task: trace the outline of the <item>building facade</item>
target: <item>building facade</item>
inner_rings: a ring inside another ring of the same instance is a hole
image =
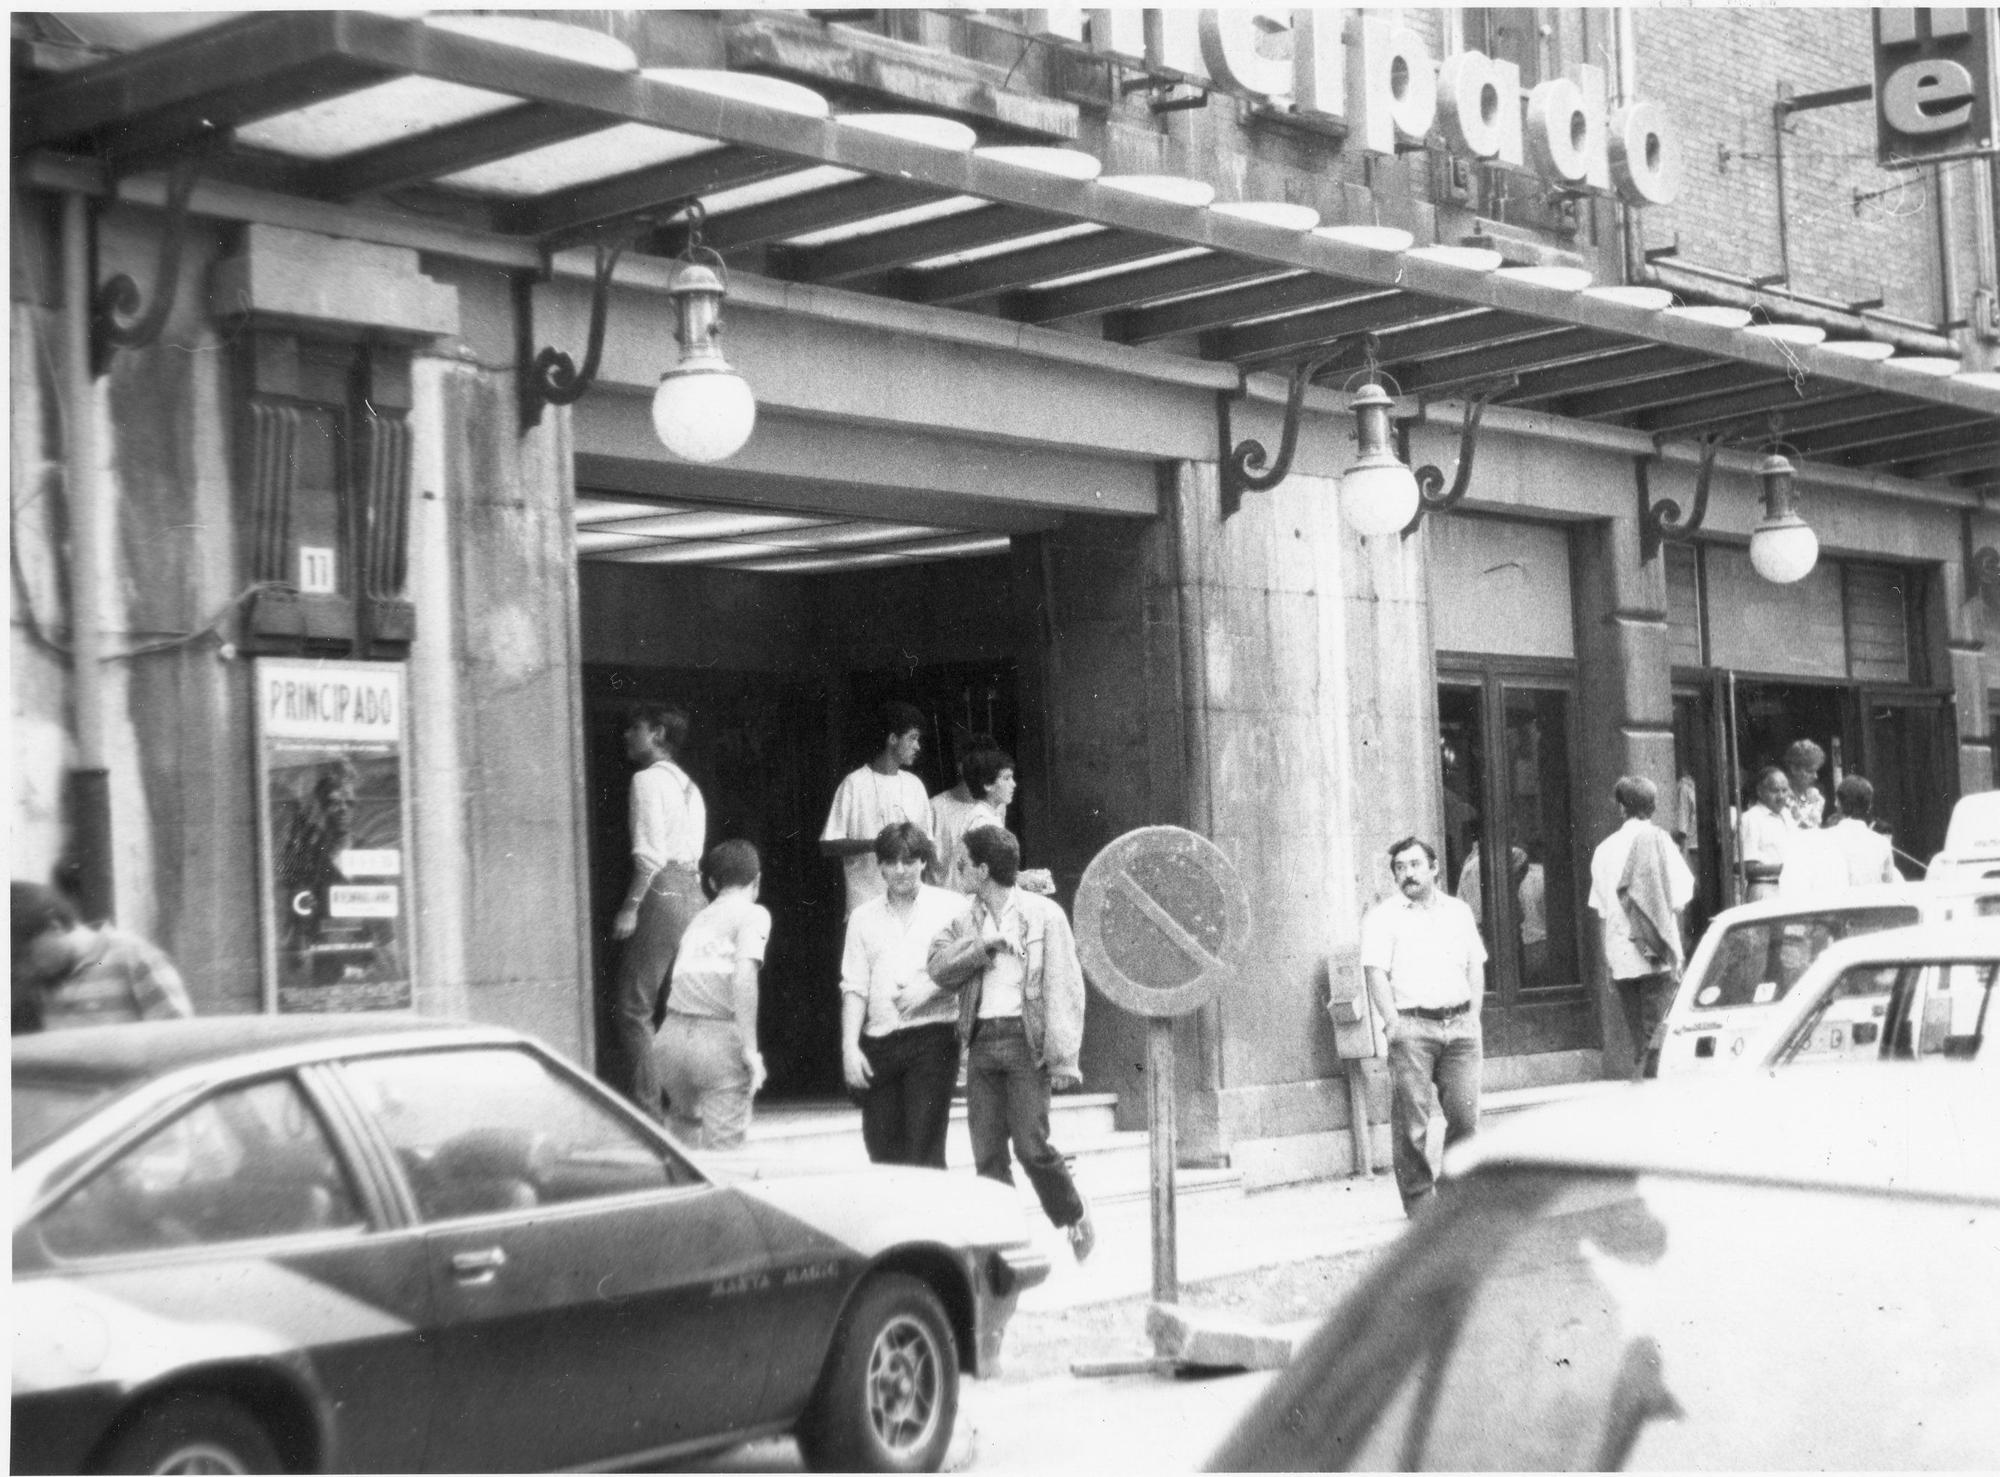
[[[1873,781],[1900,848],[1920,866],[1959,792],[1992,785],[1988,494],[2000,487],[1990,157],[1883,169],[1869,99],[1825,102],[1873,75],[1867,11],[512,12],[431,22],[322,12],[197,22],[16,17],[13,327],[15,876],[74,865],[85,891],[176,955],[204,1011],[405,1006],[511,1023],[598,1064],[625,847],[621,711],[643,697],[683,701],[711,833],[756,841],[776,922],[763,998],[774,1093],[836,1095],[841,881],[815,845],[837,779],[867,755],[875,705],[905,697],[933,717],[919,771],[937,791],[964,736],[993,732],[1018,760],[1017,832],[1067,902],[1095,852],[1134,826],[1178,823],[1215,840],[1249,890],[1251,935],[1235,988],[1177,1026],[1182,1160],[1238,1165],[1253,1183],[1344,1171],[1353,1156],[1349,1076],[1379,1134],[1387,1086],[1327,1005],[1353,989],[1360,914],[1387,887],[1386,844],[1425,835],[1489,932],[1488,1083],[1525,1086],[1613,1074],[1626,1053],[1585,904],[1589,850],[1613,825],[1617,775],[1652,775],[1700,867],[1704,912],[1730,901],[1730,815],[1744,777],[1804,736]],[[726,266],[723,347],[758,404],[749,441],[717,463],[680,460],[656,436],[648,400],[676,355],[674,282],[698,245]],[[1393,394],[1396,455],[1463,493],[1401,533],[1357,534],[1339,478],[1355,464],[1354,396],[1373,377]],[[1819,557],[1801,578],[1773,584],[1752,563],[1773,446],[1788,457]],[[1145,1023],[1092,995],[1085,1078],[1143,1124]],[[1256,491],[1225,451],[1295,442],[1286,477]],[[571,355],[580,398],[523,396],[543,347]]]

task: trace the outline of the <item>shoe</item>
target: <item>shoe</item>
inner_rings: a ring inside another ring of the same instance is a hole
[[[1096,1235],[1092,1218],[1087,1204],[1079,1220],[1065,1229],[1076,1261],[1081,1264],[1089,1258],[1095,1247]]]

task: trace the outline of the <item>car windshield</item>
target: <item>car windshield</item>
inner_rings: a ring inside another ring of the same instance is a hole
[[[1488,1172],[1462,1183],[1313,1339],[1212,1459],[1215,1469],[1518,1470],[1917,1468],[1988,1465],[2000,1444],[2000,1403],[1991,1399],[1991,1371],[2000,1355],[2000,1283],[1990,1273],[2000,1249],[2000,1209],[1986,1204],[1708,1180],[1537,1170]],[[1922,1250],[1884,1262],[1885,1247]]]
[[[70,1081],[26,1080],[17,1077],[12,1084],[12,1115],[13,1159],[16,1163],[83,1118],[114,1093],[106,1084]]]
[[[1859,965],[1842,972],[1802,1016],[1771,1060],[1781,1064],[1843,1060],[1850,1057],[1905,1059],[1974,1059],[1980,1054],[1999,965],[1990,959],[1945,962]]]
[[[1700,1010],[1772,1005],[1786,995],[1803,972],[1831,942],[1918,923],[1919,911],[1912,904],[1788,914],[1781,917],[1748,920],[1730,926],[1720,940],[1710,965],[1698,983],[1692,1004]]]

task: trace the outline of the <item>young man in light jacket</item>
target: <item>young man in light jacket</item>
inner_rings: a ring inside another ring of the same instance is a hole
[[[1063,1157],[1048,1141],[1051,1089],[1076,1085],[1085,1009],[1084,976],[1069,921],[1056,902],[1018,889],[1020,850],[1015,836],[998,826],[972,828],[963,839],[972,891],[968,905],[932,942],[927,969],[934,986],[958,995],[958,1034],[969,1050],[967,1082],[968,1121],[978,1174],[1011,1184],[1010,1142],[1051,1222],[1065,1231],[1079,1262],[1095,1247],[1094,1224]],[[898,1003],[907,1013],[927,999],[922,984],[905,985]]]

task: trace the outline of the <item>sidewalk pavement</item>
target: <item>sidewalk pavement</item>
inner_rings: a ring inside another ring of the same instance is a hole
[[[1392,1176],[1384,1173],[1368,1178],[1323,1180],[1240,1194],[1200,1193],[1179,1198],[1176,1221],[1178,1280],[1183,1286],[1264,1268],[1378,1247],[1398,1236],[1406,1222]],[[1049,1256],[1053,1270],[1047,1281],[1021,1295],[1018,1317],[1150,1295],[1152,1289],[1151,1202],[1137,1199],[1092,1209],[1098,1240],[1090,1260],[1077,1264],[1064,1235],[1030,1210],[1035,1244]]]

